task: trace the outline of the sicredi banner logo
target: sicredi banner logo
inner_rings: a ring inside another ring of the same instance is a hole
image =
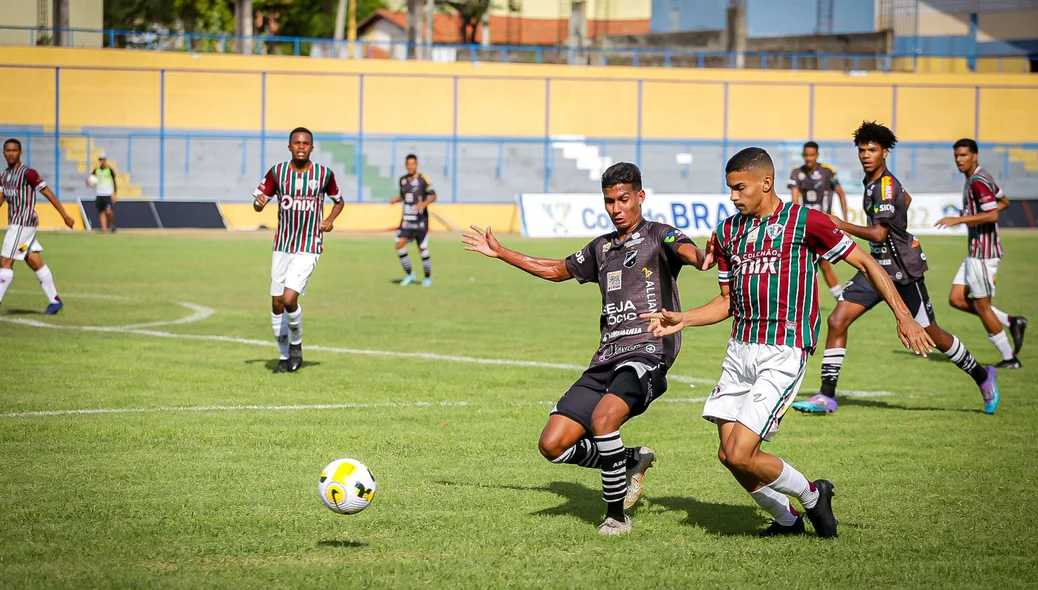
[[[559,237],[590,238],[611,232],[615,229],[606,211],[601,193],[569,193],[563,194],[525,193],[518,198],[524,236],[532,237]],[[647,195],[642,207],[643,218],[673,226],[691,237],[708,237],[720,222],[738,212],[728,195],[714,194],[671,194],[651,193],[647,190]],[[961,205],[961,194],[951,193],[914,194],[907,212],[908,230],[915,235],[965,235],[965,226],[957,226],[952,229],[940,229],[933,227],[937,220],[947,215],[955,215]],[[867,225],[862,196],[847,194],[849,216],[844,216],[837,198],[832,212],[857,225]]]

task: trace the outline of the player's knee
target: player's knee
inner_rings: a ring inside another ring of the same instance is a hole
[[[426,248],[422,248],[424,249],[420,249],[420,254],[422,258],[428,258],[430,255],[430,251]]]
[[[538,442],[538,449],[542,456],[550,462],[562,455],[565,450],[562,446],[562,441],[558,436],[542,435]]]
[[[948,303],[952,307],[959,310],[968,310],[968,303],[964,294],[953,290],[949,295]]]
[[[731,470],[743,472],[749,472],[754,458],[752,450],[748,451],[740,448],[734,445],[727,445],[720,450],[719,455],[719,459],[723,454],[722,463]]]
[[[827,317],[827,324],[829,333],[842,333],[846,331],[847,327],[847,321],[842,315],[835,311]]]
[[[723,444],[722,446],[719,446],[717,455],[720,463],[727,466],[727,455],[725,451]]]

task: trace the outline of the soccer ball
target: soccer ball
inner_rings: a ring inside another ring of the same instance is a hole
[[[97,185],[98,181],[97,177],[95,175],[91,174],[92,175],[88,176],[87,182],[88,186],[93,187]]]
[[[375,479],[368,468],[363,463],[351,458],[342,458],[329,463],[321,472],[318,489],[322,500],[327,507],[334,512],[341,514],[355,514],[366,508],[374,498],[376,487]]]

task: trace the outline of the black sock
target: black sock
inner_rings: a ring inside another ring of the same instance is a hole
[[[431,256],[428,250],[422,250],[420,254],[422,262],[424,274],[426,278],[431,278]]]
[[[944,352],[952,361],[959,368],[971,376],[978,385],[983,384],[987,379],[987,370],[976,362],[973,356],[963,344],[953,334],[953,342],[949,350]]]
[[[623,503],[627,493],[626,476],[626,451],[621,440],[619,430],[614,432],[595,437],[595,443],[599,451],[602,476],[603,498],[607,505],[607,511],[606,518],[613,518],[619,521],[624,521]]]
[[[552,460],[553,463],[558,463],[571,464],[589,468],[600,469],[600,454],[596,445],[591,439],[585,437],[578,440],[576,444],[558,457]]]
[[[824,350],[823,358],[823,362],[821,370],[821,381],[820,393],[828,397],[836,399],[836,388],[842,366],[846,353],[846,348],[828,348]]]

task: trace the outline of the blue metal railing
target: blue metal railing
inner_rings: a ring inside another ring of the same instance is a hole
[[[734,52],[675,49],[659,49],[571,48],[555,46],[453,44],[434,44],[430,46],[391,41],[355,41],[350,53],[350,42],[323,38],[272,36],[239,37],[221,33],[189,33],[160,30],[135,31],[114,29],[70,28],[66,29],[19,26],[0,26],[0,31],[24,31],[26,45],[51,44],[56,33],[68,34],[68,45],[76,45],[77,37],[91,36],[102,47],[169,51],[233,53],[245,48],[248,53],[337,57],[406,59],[408,54],[430,48],[434,55],[449,61],[539,63],[574,63],[598,65],[632,65],[636,67],[705,67],[735,68],[740,55]],[[745,68],[758,69],[911,71],[917,67],[916,60],[921,57],[944,59],[950,71],[952,62],[977,58],[976,52],[929,53],[918,47],[913,53],[871,54],[797,52],[742,52]],[[978,56],[998,60],[998,71],[1002,71],[1009,62],[1017,63],[1030,57],[1022,52],[1018,54]]]

